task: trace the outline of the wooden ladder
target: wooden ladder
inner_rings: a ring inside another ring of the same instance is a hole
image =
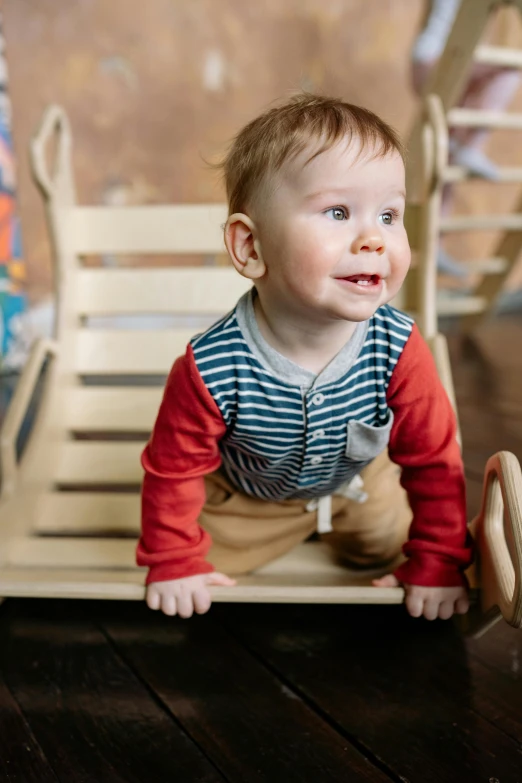
[[[504,5],[514,5],[522,14],[522,0],[462,0],[459,10],[442,55],[427,84],[426,93],[434,97],[431,108],[438,116],[437,154],[441,164],[435,168],[436,181],[432,185],[432,207],[425,212],[422,208],[423,192],[420,173],[412,163],[419,159],[418,151],[422,143],[423,115],[431,99],[426,102],[413,128],[408,146],[411,164],[406,171],[409,202],[419,205],[417,217],[425,239],[417,268],[408,276],[404,306],[412,308],[423,295],[422,290],[427,281],[436,286],[436,257],[440,235],[459,232],[499,230],[503,232],[491,257],[479,261],[466,263],[465,270],[482,275],[481,281],[472,293],[448,296],[439,291],[437,297],[437,315],[463,315],[463,328],[470,330],[492,310],[507,278],[518,258],[522,247],[522,193],[512,214],[467,215],[440,217],[441,190],[446,183],[459,183],[471,177],[466,168],[448,165],[448,128],[460,127],[522,130],[522,114],[460,108],[455,106],[465,87],[470,71],[475,62],[522,69],[522,50],[479,44],[491,15]],[[500,168],[499,180],[492,184],[522,182],[522,168]]]

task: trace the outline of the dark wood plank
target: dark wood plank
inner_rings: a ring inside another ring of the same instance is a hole
[[[216,623],[212,616],[194,617],[189,621],[167,618],[144,609],[112,612],[103,619],[103,625],[119,650],[230,780],[239,783],[265,783],[276,781],[299,783],[306,781],[370,781],[380,783],[391,779],[304,703],[291,689],[282,683]]]
[[[217,611],[235,634],[272,666],[275,672],[334,722],[380,758],[400,779],[415,783],[438,783],[455,780],[478,781],[496,778],[504,783],[519,783],[522,769],[521,745],[476,712],[472,679],[462,637],[453,622],[428,622],[409,618],[402,607],[316,607],[236,608],[226,614],[217,606]]]
[[[226,780],[206,758],[176,722],[157,704],[156,700],[116,654],[104,635],[83,616],[84,608],[81,602],[13,601],[1,619],[0,671],[57,776],[64,783],[140,783],[147,781],[171,783],[175,780],[206,783],[222,783]]]
[[[6,783],[57,783],[57,779],[22,714],[18,705],[3,681],[0,674],[0,780]],[[0,646],[5,642],[0,635]]]
[[[486,665],[471,653],[468,660],[473,684],[473,698],[472,702],[474,710],[512,738],[518,743],[520,753],[522,753],[522,678],[514,676],[503,676],[496,670]],[[496,630],[490,630],[487,635],[494,636]]]
[[[469,657],[470,669],[473,675],[476,709],[493,723],[522,744],[522,633],[501,620],[485,634],[477,638],[472,636],[466,637],[466,647]]]
[[[466,645],[469,653],[482,661],[490,668],[508,678],[510,682],[517,683],[522,687],[522,633],[519,629],[515,629],[504,622],[499,622],[490,632],[478,638],[466,638]],[[522,719],[522,698],[519,705]]]
[[[0,672],[0,780],[9,783],[57,783],[57,779],[42,750],[35,738],[17,703],[5,683]],[[0,648],[4,646],[7,640],[0,625]],[[7,605],[3,603],[0,608],[0,624],[2,616],[6,611]]]

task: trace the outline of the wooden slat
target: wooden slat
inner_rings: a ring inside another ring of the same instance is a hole
[[[83,599],[128,600],[143,600],[145,572],[139,569],[115,571],[100,569],[77,569],[17,568],[0,570],[0,594],[5,597],[37,597]],[[327,578],[313,580],[312,584],[304,585],[295,583],[284,585],[278,577],[258,577],[254,575],[240,578],[238,585],[231,588],[211,588],[213,602],[252,603],[326,604],[401,604],[404,596],[402,588],[381,588],[328,584]]]
[[[103,253],[126,254],[178,253],[219,254],[224,252],[223,233],[222,227],[227,218],[227,207],[222,204],[197,205],[158,205],[119,207],[101,206],[66,206],[57,208],[57,221],[64,250],[82,255]]]
[[[65,443],[61,449],[55,476],[55,482],[61,486],[74,485],[112,485],[116,484],[131,485],[139,484],[142,479],[143,473],[140,463],[140,456],[145,444],[132,442],[128,443],[98,442],[79,441]]]
[[[78,272],[76,287],[75,306],[78,313],[83,315],[138,314],[213,314],[221,316],[234,307],[241,295],[251,287],[251,282],[240,275],[231,267],[209,267],[169,269],[83,269]]]
[[[515,214],[507,214],[471,215],[441,218],[440,229],[442,232],[489,231],[499,230],[510,231],[522,231],[522,214],[513,213]]]
[[[145,571],[140,569],[113,571],[98,568],[81,570],[68,567],[52,569],[44,568],[17,568],[5,568],[0,570],[0,595],[6,597],[33,597],[85,599],[143,600],[145,591],[144,586]]]
[[[0,594],[4,596],[42,596],[53,597],[142,599],[145,571],[134,566],[135,541],[120,539],[75,539],[25,538],[14,542],[10,558],[10,566],[0,570]],[[315,542],[302,544],[283,557],[252,574],[238,578],[238,584],[231,588],[211,588],[213,600],[221,602],[330,603],[398,604],[402,602],[404,595],[402,588],[376,588],[371,586],[371,580],[379,571],[352,571],[334,563],[326,545]]]
[[[62,534],[91,535],[96,534],[113,535],[117,533],[138,536],[140,527],[140,497],[138,493],[51,492],[42,496],[38,505],[38,514],[34,528],[34,533],[47,534]]]
[[[77,349],[75,355],[75,371],[82,375],[162,375],[167,373],[178,356],[184,354],[189,341],[194,335],[196,329],[178,329],[150,330],[124,330],[84,329],[77,334]]]
[[[481,274],[496,274],[504,272],[507,268],[507,261],[505,258],[497,257],[491,257],[493,258],[488,258],[472,260],[467,260],[463,262],[463,266],[468,273]]]
[[[66,426],[74,432],[84,432],[109,433],[113,432],[146,433],[151,431],[163,395],[163,387],[141,388],[123,387],[109,388],[88,386],[70,389],[66,417]]]
[[[81,375],[163,375],[167,373],[178,356],[184,354],[187,344],[192,337],[203,329],[190,329],[186,328],[153,330],[109,329],[90,329],[79,330],[77,338],[77,350],[75,356],[75,370]],[[477,302],[468,305],[468,312],[475,312],[483,306]]]
[[[437,311],[440,316],[449,316],[474,313],[483,312],[488,303],[484,297],[468,296],[446,296],[439,292],[437,298]]]
[[[213,602],[250,603],[341,604],[401,604],[404,598],[403,588],[377,588],[355,582],[350,585],[350,578],[354,578],[354,573],[345,576],[343,584],[340,579],[323,574],[305,579],[298,579],[293,575],[285,580],[280,576],[270,576],[260,573],[238,578],[238,584],[232,588],[216,587],[211,588]],[[99,568],[36,568],[19,566],[0,569],[0,594],[4,597],[31,597],[130,600],[144,600],[145,569],[112,570]],[[476,592],[472,591],[470,598],[476,600]]]
[[[485,276],[475,290],[476,295],[485,297],[487,304],[485,315],[491,314],[497,300],[507,282],[508,276],[517,263],[522,249],[522,223],[517,230],[506,233],[498,238],[498,242],[494,250],[494,255],[505,258],[507,263],[505,271],[496,275]],[[463,322],[463,329],[470,334],[481,319],[471,316]],[[514,210],[516,217],[522,217],[522,194],[519,194]]]
[[[480,128],[497,129],[518,130],[522,130],[522,115],[520,114],[475,109],[459,108],[452,108],[447,115],[447,119],[449,127],[461,127]]]
[[[503,47],[485,45],[481,45],[476,48],[474,55],[474,61],[479,63],[512,68],[522,68],[522,50]]]
[[[77,568],[93,568],[130,569],[135,568],[135,559],[136,543],[134,539],[112,538],[93,538],[79,539],[75,538],[35,537],[25,537],[13,542],[9,557],[9,564],[16,567]]]
[[[447,183],[452,183],[461,182],[467,180],[476,180],[476,175],[467,168],[460,166],[448,166],[443,173],[443,180]],[[498,167],[498,178],[495,182],[508,183],[518,183],[522,182],[522,167]]]
[[[130,539],[114,538],[89,538],[45,537],[25,536],[15,541],[10,553],[9,562],[11,566],[30,566],[102,568],[106,567],[127,569],[135,567],[135,541]],[[339,580],[346,582],[353,581],[366,585],[370,584],[372,576],[379,572],[366,570],[361,579],[361,572],[355,572],[355,581],[350,570],[335,561],[328,546],[323,543],[303,543],[284,556],[273,561],[258,571],[258,575],[283,579],[310,581],[319,576],[328,577],[333,584],[339,584]]]
[[[497,274],[506,270],[507,266],[507,261],[505,258],[497,257],[490,257],[492,258],[472,259],[468,259],[460,260],[459,263],[461,265],[463,273],[472,274]]]

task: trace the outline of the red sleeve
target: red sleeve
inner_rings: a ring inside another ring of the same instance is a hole
[[[456,420],[451,404],[439,378],[433,358],[416,325],[399,359],[390,381],[387,394],[388,405],[395,412],[389,447],[390,458],[402,468],[401,483],[407,492],[413,514],[409,538],[402,550],[409,559],[395,571],[395,576],[403,583],[431,586],[453,586],[467,584],[463,571],[472,561],[471,538],[467,529],[464,470],[459,446],[456,439]]]
[[[217,469],[221,463],[217,442],[226,433],[226,426],[218,407],[204,384],[197,368],[190,345],[185,355],[176,361],[169,376],[153,432],[142,456],[142,463],[145,473],[142,489],[142,531],[137,550],[137,565],[150,567],[146,583],[168,580],[213,571],[212,567],[205,559],[211,544],[210,535],[200,527],[197,521],[205,501],[204,476]]]

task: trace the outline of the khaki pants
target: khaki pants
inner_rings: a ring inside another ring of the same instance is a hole
[[[307,539],[317,529],[317,511],[306,511],[308,500],[296,499],[274,502],[250,497],[232,487],[223,475],[217,472],[205,477],[207,500],[198,521],[211,534],[213,542],[208,558],[215,568],[228,574],[242,574],[252,571],[290,551],[293,547]],[[349,565],[364,566],[378,566],[394,560],[400,552],[403,543],[407,540],[411,517],[411,513],[406,494],[399,483],[400,469],[391,462],[386,450],[360,472],[368,498],[363,504],[338,495],[332,495],[332,531],[319,537],[332,546],[339,557]]]

